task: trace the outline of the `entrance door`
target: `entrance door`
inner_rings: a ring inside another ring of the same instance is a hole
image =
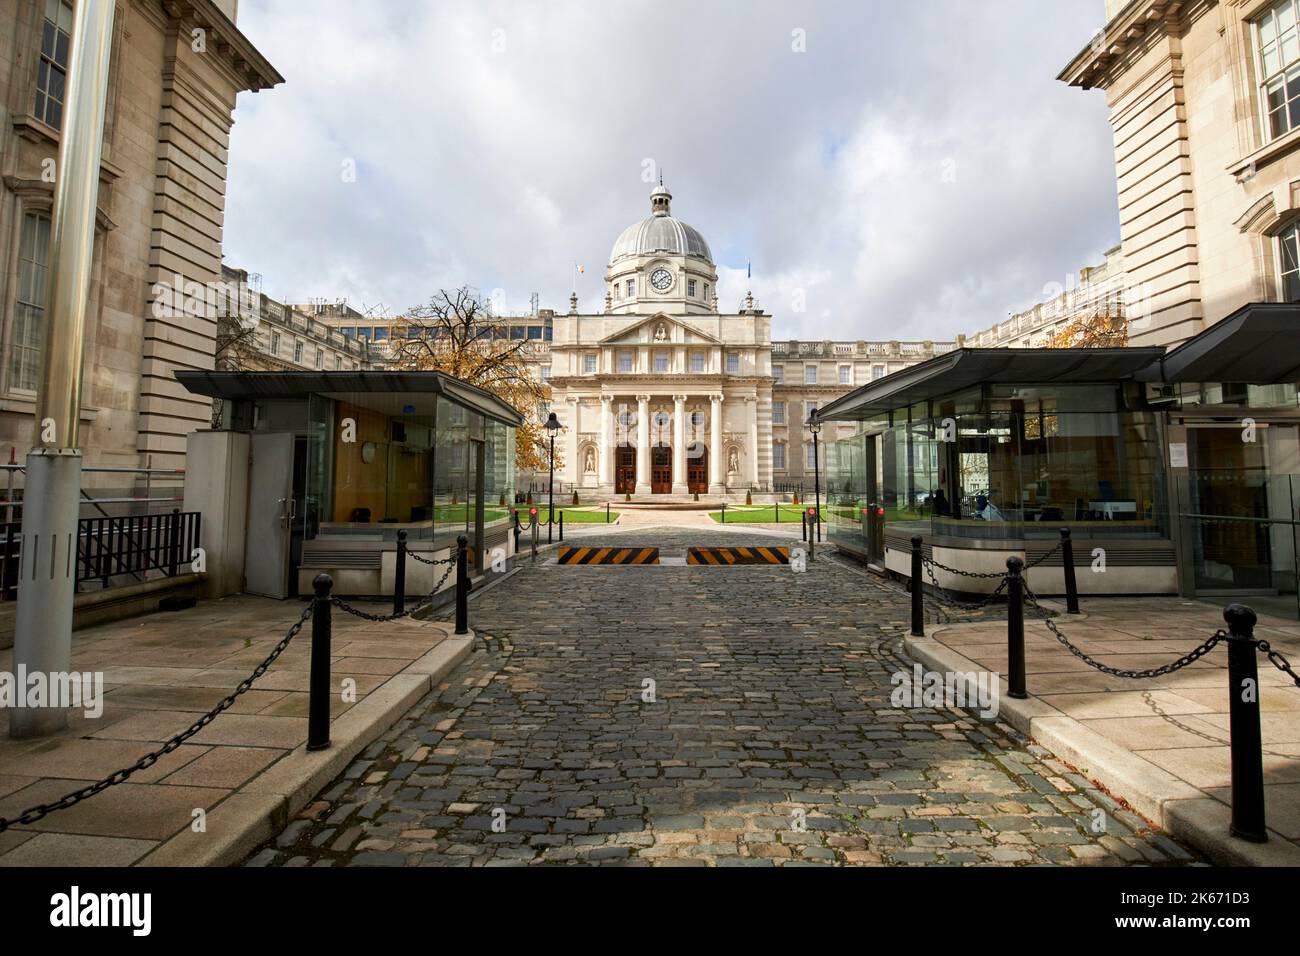
[[[1244,521],[1239,519],[1270,519],[1265,441],[1244,442],[1240,426],[1188,428],[1190,513],[1206,516],[1194,520],[1193,542],[1196,586],[1199,591],[1262,590],[1273,588],[1269,524],[1266,520]]]
[[[629,445],[619,445],[616,450],[615,491],[619,494],[631,494],[635,492],[636,474],[636,449]]]
[[[671,494],[672,482],[672,468],[671,464],[672,448],[663,444],[652,447],[651,488],[653,494]]]
[[[289,596],[290,534],[296,507],[293,491],[294,435],[273,433],[251,435],[251,458],[245,552],[245,592],[278,599]]]
[[[708,449],[702,442],[694,442],[687,449],[687,474],[688,490],[693,493],[707,494],[708,488]]]

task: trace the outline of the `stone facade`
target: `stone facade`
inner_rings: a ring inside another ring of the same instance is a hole
[[[964,344],[970,347],[983,348],[1001,347],[1024,348],[1049,346],[1054,337],[1074,321],[1104,312],[1122,318],[1127,314],[1121,248],[1117,246],[1107,251],[1104,263],[1079,270],[1077,282],[1032,307],[965,338]]]
[[[1115,137],[1122,249],[1132,345],[1177,344],[1250,302],[1300,300],[1296,224],[1300,216],[1300,101],[1279,105],[1300,93],[1285,75],[1300,63],[1295,3],[1288,0],[1107,0],[1108,23],[1059,75],[1073,86],[1106,91]]]
[[[256,276],[223,264],[222,270],[227,292],[234,299],[222,303],[222,309],[232,316],[237,314],[239,323],[252,332],[246,340],[248,347],[239,349],[226,361],[218,354],[218,366],[255,371],[301,371],[305,370],[346,371],[376,368],[383,363],[384,354],[372,345],[369,339],[346,335],[337,328],[297,308],[278,301],[260,291]]]
[[[772,342],[772,316],[756,306],[751,294],[736,314],[718,310],[716,270],[706,241],[698,231],[671,215],[671,194],[660,184],[651,194],[651,216],[628,227],[615,242],[606,273],[605,310],[598,314],[580,314],[573,295],[568,314],[546,314],[553,334],[532,343],[539,376],[553,387],[552,407],[563,426],[563,462],[556,480],[596,494],[666,495],[782,492],[812,487],[813,468],[807,446],[812,437],[804,426],[808,413],[866,382],[951,349],[954,343],[910,342]],[[834,441],[843,425],[828,426],[822,438]]]
[[[178,467],[184,464],[185,435],[209,424],[209,402],[185,391],[172,376],[180,368],[213,368],[217,310],[211,291],[220,284],[227,153],[237,93],[272,87],[283,79],[234,25],[235,0],[117,0],[110,70],[94,264],[87,317],[81,442],[88,465]],[[0,0],[0,324],[0,446],[11,446],[20,462],[30,447],[43,332],[47,246],[62,115],[59,83],[45,78],[65,70],[72,8],[68,0]]]

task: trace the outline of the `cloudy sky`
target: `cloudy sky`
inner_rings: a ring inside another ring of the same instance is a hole
[[[560,0],[510,3],[487,0],[240,0],[239,25],[287,79],[280,88],[240,96],[232,139],[225,261],[263,275],[263,291],[282,299],[347,298],[355,305],[398,312],[442,288],[470,285],[522,312],[535,291],[544,307],[566,310],[576,262],[587,267],[577,286],[584,312],[602,308],[609,248],[623,227],[648,215],[649,182],[662,169],[678,217],[700,229],[714,250],[723,311],[739,308],[751,259],[754,295],[773,316],[775,338],[939,339],[984,327],[1041,298],[1044,288],[1097,261],[1118,236],[1112,144],[1103,94],[1068,88],[1054,77],[1103,22],[1103,0],[1041,0]]]

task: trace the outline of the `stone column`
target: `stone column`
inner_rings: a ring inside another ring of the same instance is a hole
[[[601,395],[599,466],[598,467],[600,487],[612,486],[614,478],[614,462],[616,453],[614,443],[614,416],[612,396]]]
[[[709,452],[709,492],[714,495],[723,494],[725,490],[723,472],[725,451],[722,446],[722,406],[723,398],[721,394],[711,396],[711,411],[710,420],[711,438]]]
[[[757,400],[756,396],[749,396],[745,398],[749,422],[749,442],[748,465],[749,481],[756,486],[759,480],[758,437],[758,423]]]
[[[673,443],[673,476],[672,493],[684,495],[689,493],[686,466],[686,423],[685,406],[687,395],[674,395]]]
[[[582,464],[579,460],[579,400],[577,396],[567,396],[566,401],[568,408],[566,419],[567,432],[564,436],[563,454],[565,458],[564,473],[575,487],[581,485],[583,476],[582,469]]]
[[[636,395],[638,405],[637,416],[637,449],[636,458],[637,476],[635,490],[636,495],[649,495],[651,491],[651,465],[650,446],[649,395]]]

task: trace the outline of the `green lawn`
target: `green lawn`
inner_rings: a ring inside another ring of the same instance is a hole
[[[774,515],[774,506],[728,506],[725,513],[725,523],[747,524],[800,523],[801,517],[811,505],[805,506],[801,505],[781,504]],[[709,512],[711,518],[716,522],[723,523],[723,512]]]
[[[565,524],[587,523],[598,524],[606,524],[606,512],[604,508],[596,510],[578,510],[571,506],[563,506],[556,504],[555,509],[555,519],[558,523],[562,515]],[[549,518],[549,507],[544,503],[533,507],[538,507],[538,521],[544,525]],[[518,508],[520,521],[525,527],[529,524],[529,506],[519,504]],[[620,512],[611,510],[609,514],[609,522],[617,521]]]

